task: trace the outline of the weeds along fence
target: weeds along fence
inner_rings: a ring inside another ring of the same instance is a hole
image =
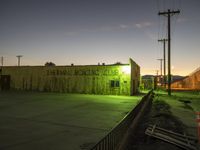
[[[125,141],[122,139],[125,137],[126,133],[131,125],[132,124],[138,123],[138,119],[136,119],[138,114],[139,114],[141,109],[143,108],[143,110],[146,109],[148,105],[151,100],[152,95],[152,91],[151,91],[146,95],[145,95],[137,106],[123,118],[121,122],[116,126],[102,139],[93,147],[89,150],[116,150],[120,147],[122,147],[121,145],[125,144],[121,142]],[[145,108],[144,107],[145,105]]]

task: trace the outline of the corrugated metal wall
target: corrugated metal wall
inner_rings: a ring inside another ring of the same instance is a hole
[[[192,74],[186,78],[183,79],[183,80],[172,83],[172,88],[184,88],[194,90],[200,90],[200,70]]]

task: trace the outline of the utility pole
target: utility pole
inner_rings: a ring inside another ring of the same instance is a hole
[[[158,82],[158,78],[159,70],[155,70],[156,72],[156,77],[154,79],[154,89],[157,89]]]
[[[1,60],[1,65],[3,68],[3,64],[4,58],[2,55]]]
[[[170,9],[168,9],[167,13],[166,11],[164,12],[159,12],[158,15],[162,15],[167,16],[168,20],[168,95],[171,96],[171,24],[170,19],[171,21],[171,16],[173,16],[175,14],[179,14],[180,12],[180,10],[174,11],[170,11]]]
[[[156,76],[158,76],[159,70],[156,70]]]
[[[166,42],[169,40],[165,39],[161,39],[157,41],[159,42],[163,42],[163,57],[164,71],[164,79],[163,77],[164,81],[164,86],[166,89],[166,52],[165,48]]]
[[[156,59],[160,61],[160,82],[162,86],[162,63],[163,59]]]
[[[160,75],[162,76],[162,63],[163,59],[156,59],[160,61],[160,72],[161,74]]]
[[[20,66],[20,58],[24,56],[20,55],[17,55],[16,57],[18,58],[18,66]]]

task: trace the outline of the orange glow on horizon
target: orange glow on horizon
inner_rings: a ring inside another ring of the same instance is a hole
[[[172,71],[173,76],[174,75],[187,76],[192,72],[196,69],[185,69],[183,70],[179,69],[175,69],[175,67]],[[158,74],[160,75],[160,70],[158,69],[145,69],[141,68],[141,75],[156,75],[156,70],[159,70]],[[167,71],[166,74],[167,76]]]

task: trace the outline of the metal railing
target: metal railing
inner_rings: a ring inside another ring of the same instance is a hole
[[[102,139],[93,147],[89,150],[116,150],[118,147],[123,138],[123,137],[133,121],[134,121],[134,119],[140,111],[140,110],[147,101],[150,101],[150,97],[152,92],[151,90],[147,95],[145,95],[137,106],[129,113],[124,117],[120,123],[116,126]]]

